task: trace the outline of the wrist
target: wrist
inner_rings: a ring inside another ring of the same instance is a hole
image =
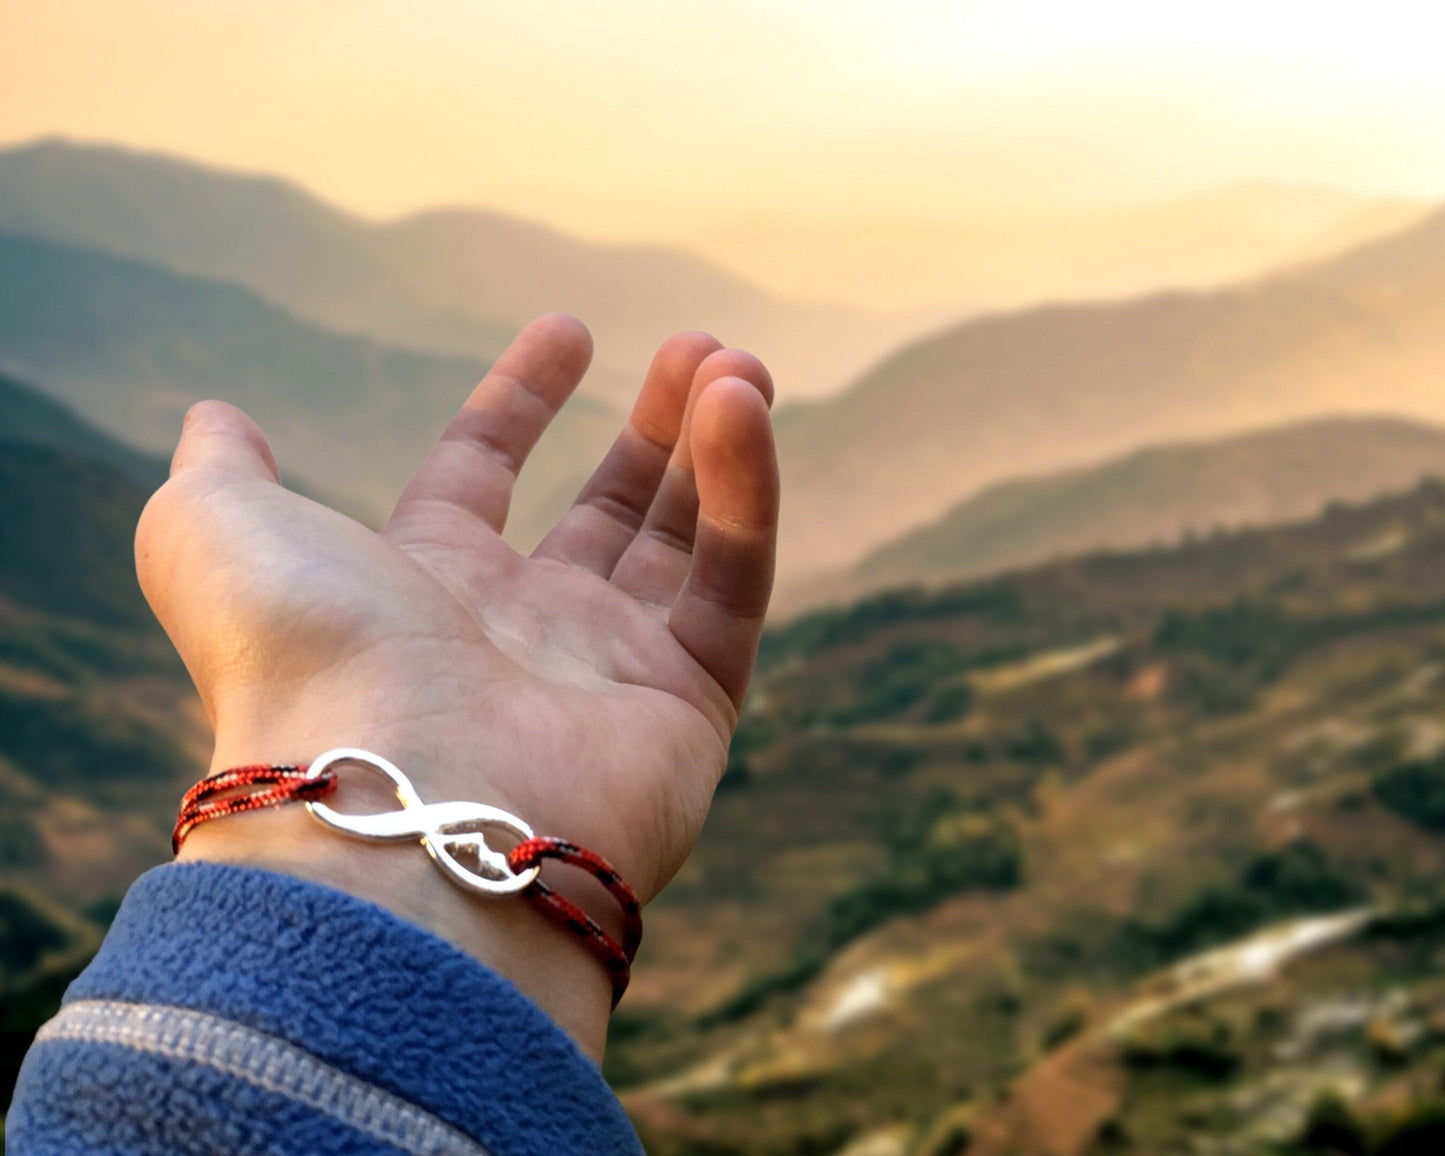
[[[418,841],[376,842],[361,840],[322,825],[301,805],[272,807],[226,816],[224,821],[203,823],[192,830],[177,858],[184,860],[208,860],[275,871],[329,886],[369,901],[450,942],[513,983],[543,1009],[593,1058],[600,1061],[612,999],[611,973],[577,936],[540,912],[521,895],[484,895],[463,889],[441,872]],[[549,863],[544,868],[545,881],[613,934],[620,934],[621,917],[614,902],[584,873]],[[343,772],[343,794],[337,801],[337,810],[354,815],[395,810],[398,804],[379,775]],[[296,747],[267,759],[273,745],[218,743],[212,771],[258,761],[296,762]],[[493,804],[490,791],[424,786],[434,775],[418,776],[417,789],[428,803],[466,799]],[[321,753],[300,747],[307,756]],[[506,800],[494,804],[510,809]]]

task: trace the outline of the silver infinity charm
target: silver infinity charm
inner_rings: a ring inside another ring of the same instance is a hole
[[[514,894],[531,884],[541,870],[536,865],[520,873],[513,872],[505,856],[489,848],[483,831],[487,828],[501,828],[523,841],[533,837],[533,830],[523,821],[510,813],[477,802],[457,801],[428,804],[422,800],[407,777],[388,760],[362,749],[341,748],[325,752],[308,766],[306,777],[314,780],[339,763],[359,764],[379,772],[389,779],[402,808],[393,811],[359,815],[344,814],[323,803],[309,800],[305,805],[312,815],[325,825],[357,838],[376,841],[419,840],[440,868],[459,885],[474,892],[497,895]],[[476,859],[478,870],[474,870],[459,859],[458,854]]]

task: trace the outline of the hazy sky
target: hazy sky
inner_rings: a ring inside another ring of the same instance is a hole
[[[236,167],[285,172],[339,202],[376,215],[444,202],[485,204],[602,237],[679,236],[745,217],[818,222],[987,213],[1029,202],[1143,203],[1261,178],[1445,197],[1445,67],[1440,64],[1443,23],[1432,0],[1162,3],[1157,0],[630,0],[0,0],[0,143],[54,133],[158,148]]]

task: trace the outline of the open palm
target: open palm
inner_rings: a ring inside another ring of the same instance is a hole
[[[779,484],[768,413],[772,384],[759,361],[701,334],[682,334],[663,343],[624,430],[573,506],[530,557],[522,557],[500,538],[514,481],[528,453],[586,370],[592,342],[577,320],[553,314],[525,329],[467,401],[417,471],[380,534],[280,486],[264,436],[241,412],[216,402],[191,411],[168,482],[148,505],[137,535],[141,584],[196,681],[217,732],[216,764],[304,761],[333,746],[367,746],[402,766],[426,799],[469,798],[510,809],[540,831],[581,841],[610,858],[648,899],[679,867],[700,831],[753,664],[772,578]]]

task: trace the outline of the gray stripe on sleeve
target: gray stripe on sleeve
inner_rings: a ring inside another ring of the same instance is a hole
[[[141,1052],[201,1064],[269,1092],[295,1100],[377,1140],[418,1156],[487,1156],[486,1151],[458,1129],[401,1098],[331,1066],[305,1050],[276,1037],[215,1016],[176,1007],[95,1000],[69,1003],[37,1033],[35,1042],[68,1041],[118,1045]]]

